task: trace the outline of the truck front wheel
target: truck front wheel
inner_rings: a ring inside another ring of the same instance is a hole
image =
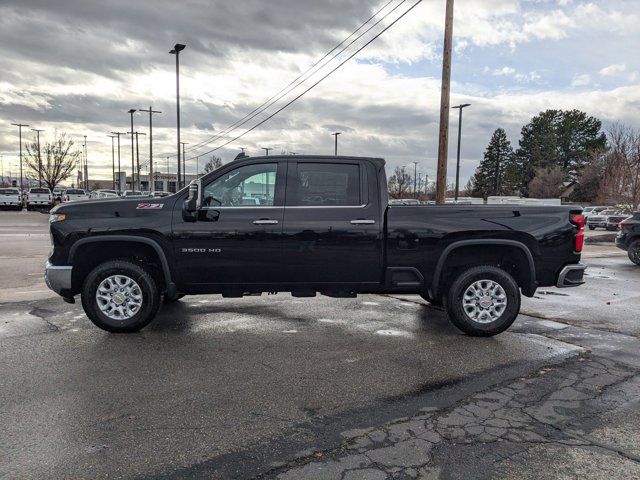
[[[114,333],[125,333],[136,332],[150,323],[154,318],[159,308],[160,302],[160,294],[153,278],[149,273],[139,266],[126,260],[113,260],[100,264],[89,273],[84,282],[82,292],[82,304],[85,312],[91,321],[101,329]]]
[[[511,326],[519,313],[521,300],[520,291],[517,284],[511,275],[502,269],[492,266],[475,266],[461,273],[453,282],[446,297],[445,307],[448,317],[453,324],[468,335],[489,337],[501,333]]]

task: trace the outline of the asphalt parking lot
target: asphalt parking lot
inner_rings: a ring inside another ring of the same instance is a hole
[[[541,289],[535,298],[523,300],[523,313],[508,332],[490,339],[465,337],[447,322],[444,313],[413,296],[361,296],[356,299],[295,299],[286,294],[225,300],[218,296],[194,296],[164,307],[155,323],[136,335],[111,335],[92,326],[78,304],[68,305],[45,289],[41,271],[48,249],[47,216],[36,212],[0,212],[0,478],[256,478],[315,479],[458,478],[472,475],[476,478],[640,478],[640,320],[640,270],[611,245],[587,246],[588,284],[576,290]]]

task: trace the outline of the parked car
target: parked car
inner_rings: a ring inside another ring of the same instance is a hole
[[[91,196],[83,189],[67,189],[64,193],[63,198],[65,202],[74,201],[84,200],[88,200]]]
[[[606,225],[605,227],[607,231],[614,231],[618,230],[620,223],[626,219],[629,218],[629,214],[622,214],[619,213],[615,214],[606,216]]]
[[[22,210],[22,197],[18,188],[9,187],[7,188],[0,188],[0,206],[13,208],[17,210]]]
[[[63,201],[64,201],[64,197],[65,191],[63,188],[55,188],[53,191],[53,195],[54,203],[59,203]]]
[[[587,226],[590,230],[594,230],[597,228],[607,228],[607,216],[612,215],[616,215],[618,212],[612,209],[606,209],[595,213],[591,214],[586,221]]]
[[[115,190],[95,190],[90,193],[89,198],[93,199],[118,198],[119,196]]]
[[[411,208],[388,206],[384,160],[373,158],[321,156],[268,156],[234,161],[192,182],[188,188],[166,198],[112,202],[80,202],[56,206],[49,221],[53,248],[44,272],[47,286],[71,303],[79,293],[87,316],[96,326],[111,332],[135,332],[153,321],[162,300],[171,303],[185,294],[219,294],[229,297],[288,291],[295,297],[314,297],[318,292],[330,297],[351,298],[364,293],[418,294],[431,303],[444,305],[451,322],[469,335],[490,336],[506,330],[519,314],[521,294],[532,297],[540,286],[574,287],[582,284],[585,267],[580,260],[584,237],[584,219],[579,208],[559,206],[417,206]],[[270,204],[242,205],[249,191],[268,191],[275,192]]]
[[[135,198],[139,199],[150,198],[150,195],[143,193],[145,192],[139,191],[126,190],[122,192],[121,197],[131,199]]]
[[[150,196],[155,198],[159,198],[168,196],[172,194],[173,193],[161,191],[153,191]]]
[[[635,213],[630,217],[620,222],[618,234],[616,238],[616,246],[627,252],[630,260],[637,265],[640,265],[640,211]]]
[[[51,191],[47,188],[38,187],[30,188],[26,196],[26,209],[29,211],[37,207],[47,207],[49,208],[53,206],[53,196]]]

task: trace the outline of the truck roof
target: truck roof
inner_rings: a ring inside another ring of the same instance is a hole
[[[362,160],[367,160],[373,163],[377,166],[384,166],[386,161],[382,158],[373,157],[351,156],[318,155],[271,155],[267,156],[242,157],[236,160],[255,160],[259,159],[295,161],[300,159],[309,160],[318,160],[336,162],[352,162],[355,160],[361,161]]]

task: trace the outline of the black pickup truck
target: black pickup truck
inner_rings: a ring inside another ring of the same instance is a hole
[[[80,293],[85,312],[95,325],[111,332],[133,332],[151,323],[162,302],[172,302],[188,294],[221,294],[230,297],[289,291],[295,297],[312,297],[318,293],[332,297],[353,297],[362,293],[419,294],[431,304],[444,306],[452,323],[469,335],[488,336],[502,332],[512,324],[520,309],[520,295],[533,296],[539,286],[573,287],[582,284],[585,266],[580,263],[585,221],[580,209],[566,207],[504,206],[389,206],[384,161],[376,158],[309,156],[270,156],[236,160],[192,182],[190,186],[169,197],[144,200],[111,199],[59,205],[51,211],[50,228],[53,247],[47,263],[45,276],[48,286],[70,303]]]

